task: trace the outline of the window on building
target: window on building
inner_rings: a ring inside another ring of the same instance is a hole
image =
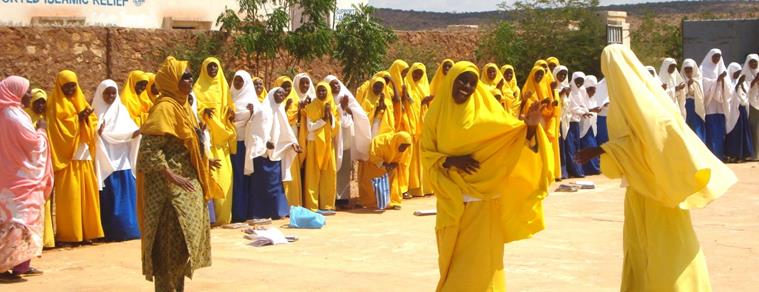
[[[623,44],[623,27],[620,25],[607,25],[607,43],[610,44]]]
[[[213,24],[209,21],[200,21],[182,20],[178,20],[171,17],[165,17],[162,24],[162,28],[167,29],[195,30],[210,30]]]

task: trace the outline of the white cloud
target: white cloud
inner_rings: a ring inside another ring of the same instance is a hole
[[[444,0],[422,1],[396,0],[368,0],[369,4],[376,7],[406,10],[445,12],[463,12],[488,11],[497,10],[497,4],[504,2],[504,0]],[[631,0],[600,0],[601,5],[623,4],[627,4],[647,2],[659,2],[661,1]],[[507,2],[513,3],[513,0],[508,0]]]

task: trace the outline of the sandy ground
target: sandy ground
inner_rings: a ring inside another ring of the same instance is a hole
[[[196,272],[194,280],[187,282],[187,291],[432,291],[438,278],[436,249],[434,235],[434,217],[417,217],[412,215],[414,210],[434,208],[434,197],[405,201],[402,211],[389,211],[382,214],[343,211],[328,219],[328,224],[323,230],[284,230],[286,234],[297,234],[301,239],[294,244],[256,248],[247,245],[240,230],[212,229],[213,266]],[[507,244],[505,259],[508,289],[512,291],[618,291],[622,260],[621,245],[624,190],[618,187],[619,182],[600,177],[592,177],[599,187],[595,190],[572,193],[554,193],[545,202],[547,229],[528,240]],[[759,284],[756,269],[759,262],[759,163],[731,165],[741,180],[729,193],[706,208],[692,212],[695,228],[708,261],[714,291],[755,291]],[[30,278],[25,283],[0,286],[1,291],[151,291],[153,286],[141,276],[140,241],[130,241],[77,248],[46,251],[41,259],[33,261],[33,265],[45,271],[45,276]],[[275,226],[286,225],[287,221],[276,221]]]

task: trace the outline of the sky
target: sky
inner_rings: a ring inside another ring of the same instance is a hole
[[[469,12],[490,11],[497,10],[497,4],[504,2],[504,0],[368,0],[369,4],[376,7],[406,10],[445,12]],[[659,2],[661,1],[645,0],[600,0],[600,5],[627,4],[649,2]],[[512,0],[505,0],[509,2],[515,2]]]

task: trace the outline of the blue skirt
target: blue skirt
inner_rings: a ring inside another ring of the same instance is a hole
[[[289,206],[284,191],[282,180],[281,161],[272,161],[265,157],[258,157],[254,159],[254,172],[250,177],[250,182],[248,192],[252,197],[247,208],[255,219],[265,218],[280,219],[289,215]]]
[[[100,194],[100,210],[102,226],[105,234],[105,239],[111,241],[121,241],[137,239],[141,236],[137,222],[136,207],[136,181],[131,170],[120,170],[112,173],[104,182],[104,187]]]
[[[736,126],[731,132],[727,134],[725,141],[725,155],[728,157],[739,160],[743,160],[750,159],[754,154],[754,148],[751,130],[748,118],[748,113],[744,106],[739,106],[739,117]]]
[[[686,113],[686,122],[688,125],[701,140],[706,144],[706,133],[704,121],[698,115],[695,110],[695,99],[688,98],[685,105]]]
[[[569,178],[580,178],[585,177],[583,169],[581,165],[575,162],[575,154],[580,148],[580,122],[571,122],[567,136],[565,142],[565,146],[564,150],[567,173]]]
[[[560,160],[561,172],[561,179],[565,179],[568,178],[567,164],[566,151],[566,140],[564,136],[560,134],[559,141]],[[561,128],[563,126],[560,126],[560,130]]]
[[[726,125],[725,118],[724,114],[710,114],[706,116],[706,144],[715,156],[721,160],[725,161],[725,152],[724,145],[726,134]]]
[[[244,175],[244,167],[246,147],[245,146],[244,141],[237,141],[237,153],[230,156],[233,170],[233,183],[232,222],[244,222],[249,219],[252,219],[252,215],[248,211],[248,207],[250,199],[249,184],[249,177]]]
[[[597,128],[596,141],[599,146],[609,141],[608,132],[607,121],[607,117],[605,116],[599,116],[601,115],[597,116]]]
[[[600,174],[600,159],[597,157],[582,165],[583,171],[585,175],[596,175]],[[580,149],[592,148],[599,147],[592,129],[589,129],[587,133],[582,138],[580,141]]]

